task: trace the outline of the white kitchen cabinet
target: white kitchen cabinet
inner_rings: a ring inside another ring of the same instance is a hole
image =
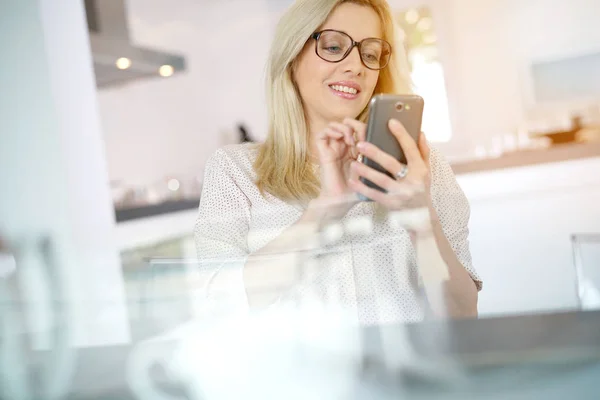
[[[484,281],[484,287],[480,295],[479,309],[482,316],[510,313],[525,313],[577,308],[578,304],[571,238],[571,234],[600,232],[600,157],[588,159],[460,175],[458,180],[470,201],[471,207],[470,237],[473,260]]]

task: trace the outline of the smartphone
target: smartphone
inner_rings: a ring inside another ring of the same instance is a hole
[[[391,155],[403,164],[407,163],[405,155],[399,143],[388,127],[389,120],[393,118],[399,120],[413,139],[418,141],[421,130],[424,105],[424,99],[417,95],[394,95],[383,94],[374,96],[371,100],[367,126],[366,141],[371,143]],[[390,176],[391,178],[395,179],[393,174],[398,171],[388,171],[375,162],[366,157],[362,157],[362,162],[366,165]],[[361,177],[361,181],[366,185],[377,190],[385,192],[385,190],[367,179]],[[365,201],[371,200],[362,196],[358,196]]]

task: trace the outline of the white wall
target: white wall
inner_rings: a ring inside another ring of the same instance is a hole
[[[107,149],[111,179],[134,184],[143,184],[162,179],[168,175],[192,176],[201,173],[207,157],[218,147],[224,145],[223,130],[233,131],[238,121],[246,122],[252,133],[263,138],[266,130],[266,112],[264,104],[263,75],[266,57],[270,40],[273,20],[266,0],[240,0],[217,2],[178,0],[176,4],[166,0],[132,0],[128,2],[133,41],[140,45],[164,49],[185,54],[188,64],[188,72],[170,78],[136,82],[125,87],[99,91],[99,98]]]

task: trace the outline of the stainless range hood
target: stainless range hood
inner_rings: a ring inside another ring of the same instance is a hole
[[[126,5],[124,0],[85,0],[85,7],[97,87],[101,88],[122,85],[135,80],[153,78],[162,78],[182,71],[186,68],[184,56],[132,45],[130,41]]]

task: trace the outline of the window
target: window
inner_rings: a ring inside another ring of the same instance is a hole
[[[416,93],[423,97],[425,101],[425,108],[423,120],[423,131],[429,140],[435,142],[446,142],[451,139],[452,133],[443,67],[439,59],[439,52],[437,44],[437,38],[430,10],[426,7],[419,7],[396,13],[396,20],[404,32],[405,38],[405,48],[408,58],[412,82]]]

